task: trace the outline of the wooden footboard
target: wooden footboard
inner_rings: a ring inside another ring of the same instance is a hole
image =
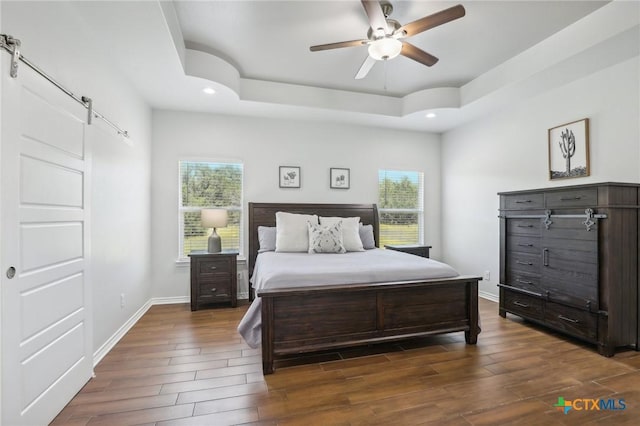
[[[257,295],[262,298],[262,354],[264,375],[274,372],[274,362],[279,356],[375,343],[435,334],[464,331],[467,344],[476,344],[478,332],[478,282],[480,277],[461,277],[414,282],[403,282],[347,285],[265,290],[259,290]]]

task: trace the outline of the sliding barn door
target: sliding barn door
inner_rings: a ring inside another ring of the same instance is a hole
[[[92,375],[92,329],[87,267],[89,246],[88,231],[88,169],[90,162],[87,143],[86,109],[21,63],[16,80],[9,77],[9,54],[2,53],[2,133],[0,157],[1,279],[2,418],[0,423],[8,425],[44,425],[50,422]]]

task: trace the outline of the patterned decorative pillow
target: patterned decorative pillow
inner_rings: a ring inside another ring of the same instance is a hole
[[[338,222],[329,226],[325,226],[308,223],[309,243],[309,253],[346,253],[346,250],[344,246],[342,232],[342,222]]]

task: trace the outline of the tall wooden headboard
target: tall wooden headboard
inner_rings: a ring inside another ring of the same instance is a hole
[[[362,223],[366,225],[369,224],[373,225],[375,242],[377,247],[379,240],[379,230],[378,213],[376,204],[303,204],[281,203],[248,203],[249,231],[249,254],[248,265],[249,275],[252,275],[259,247],[258,238],[258,227],[263,226],[272,227],[276,226],[276,212],[280,211],[301,214],[316,214],[320,216],[354,217],[359,216]]]

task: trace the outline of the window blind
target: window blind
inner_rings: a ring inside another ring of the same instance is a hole
[[[378,204],[380,219],[380,245],[391,244],[422,244],[424,232],[423,226],[424,206],[424,178],[422,172],[411,171],[379,170],[378,176],[379,190]]]
[[[179,258],[186,258],[192,250],[206,250],[208,237],[212,231],[201,226],[200,213],[203,208],[223,208],[227,210],[229,219],[227,227],[216,229],[221,238],[223,250],[237,250],[241,253],[242,229],[242,200],[243,164],[239,163],[219,162],[179,161],[179,168],[179,219],[180,237]]]

